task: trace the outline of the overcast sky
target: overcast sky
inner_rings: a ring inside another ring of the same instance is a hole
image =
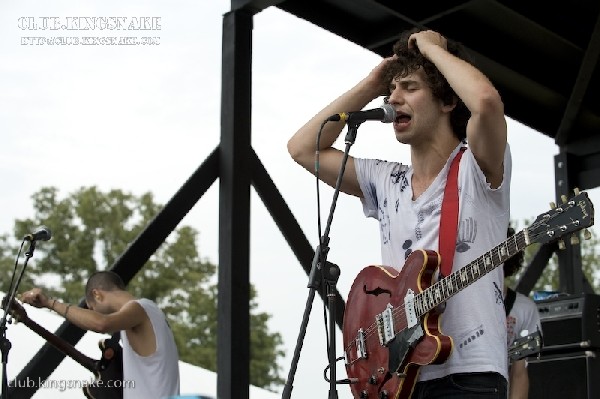
[[[0,201],[0,232],[11,232],[14,219],[32,216],[31,195],[43,186],[57,186],[63,196],[81,187],[95,185],[104,190],[119,188],[138,195],[151,190],[157,201],[165,204],[219,143],[220,131],[221,15],[231,7],[227,1],[63,1],[3,1],[0,6],[0,121],[0,180],[4,189]],[[272,7],[254,17],[252,144],[313,246],[317,243],[315,179],[294,163],[287,154],[286,141],[313,114],[368,73],[379,62],[380,57],[330,33]],[[273,315],[270,327],[283,335],[287,357],[281,361],[282,376],[287,376],[307,296],[306,276],[254,191],[252,197],[251,279],[258,290],[260,309]],[[546,211],[554,196],[554,156],[558,150],[551,139],[509,119],[509,141],[513,154],[512,218],[521,221]],[[342,267],[337,289],[346,297],[353,279],[364,266],[380,263],[378,226],[375,220],[363,218],[359,200],[341,196],[334,216],[328,259]],[[327,362],[322,302],[315,300],[291,397],[299,398],[327,396],[328,385],[321,377]],[[202,256],[218,263],[218,187],[216,183],[182,222],[200,230],[199,246]],[[351,155],[408,161],[407,149],[395,141],[391,126],[372,121],[361,125]],[[122,17],[128,27],[135,17],[148,17],[154,29],[144,30],[88,29],[74,17]],[[322,185],[322,216],[325,223],[333,191]],[[108,45],[111,37],[137,36],[138,44]],[[338,388],[340,398],[351,397],[346,386]],[[140,44],[144,37],[150,37],[151,44]],[[340,335],[336,353],[342,354]],[[345,372],[340,362],[338,376]]]

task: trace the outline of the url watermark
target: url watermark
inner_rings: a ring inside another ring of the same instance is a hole
[[[100,36],[78,37],[75,36],[67,37],[60,36],[50,37],[30,36],[32,37],[21,37],[21,45],[36,46],[79,46],[116,46],[129,45],[127,46],[144,45],[151,46],[156,45],[160,45],[160,37],[148,37],[126,36]]]
[[[83,389],[86,387],[91,386],[111,388],[116,388],[131,389],[135,388],[135,381],[119,380],[97,380],[93,379],[85,380],[57,379],[44,379],[40,378],[36,379],[27,377],[23,380],[15,380],[7,382],[9,387],[20,388],[54,389],[63,392],[72,389]]]
[[[159,33],[162,29],[162,21],[160,17],[35,17],[30,16],[17,18],[17,28],[27,34],[20,37],[20,44],[24,46],[156,46],[161,44]],[[62,32],[69,32],[69,35],[61,35]],[[83,32],[84,36],[76,35]]]

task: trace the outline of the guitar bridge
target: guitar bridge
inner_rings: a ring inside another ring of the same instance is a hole
[[[357,358],[362,359],[367,359],[366,343],[364,331],[362,328],[358,330],[357,336],[355,341],[356,345]]]
[[[393,313],[393,308],[391,304],[388,304],[383,312],[376,315],[376,321],[377,327],[380,343],[383,346],[387,346],[387,344],[393,340],[395,336],[394,328]]]

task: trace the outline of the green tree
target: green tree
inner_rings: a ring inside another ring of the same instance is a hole
[[[35,285],[44,287],[53,295],[70,302],[79,302],[84,294],[84,285],[91,273],[108,268],[159,211],[162,206],[155,203],[150,192],[138,197],[120,190],[102,192],[95,187],[82,188],[62,199],[56,187],[44,187],[32,196],[34,212],[33,218],[15,221],[15,238],[21,238],[38,225],[51,226],[55,232],[51,240],[37,246],[19,290],[23,291]],[[217,266],[201,258],[197,248],[198,232],[190,226],[180,226],[171,234],[128,285],[128,289],[135,295],[156,301],[166,313],[174,333],[182,360],[211,370],[216,370],[217,296],[216,274]],[[269,332],[267,325],[270,315],[257,311],[256,292],[251,288],[251,384],[271,390],[284,382],[279,373],[278,361],[283,355],[281,334]],[[8,236],[0,236],[0,270],[6,276],[12,275],[14,260]],[[6,279],[0,282],[0,288],[6,291],[10,282]]]

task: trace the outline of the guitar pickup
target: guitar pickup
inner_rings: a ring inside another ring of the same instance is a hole
[[[419,321],[416,314],[415,307],[415,296],[413,291],[409,289],[404,299],[405,311],[406,317],[407,327],[410,328],[418,324]],[[437,292],[439,296],[439,289]]]
[[[376,315],[376,321],[377,327],[380,343],[383,346],[387,346],[387,344],[393,340],[395,336],[394,328],[393,313],[393,308],[391,304],[388,304],[383,312]]]

